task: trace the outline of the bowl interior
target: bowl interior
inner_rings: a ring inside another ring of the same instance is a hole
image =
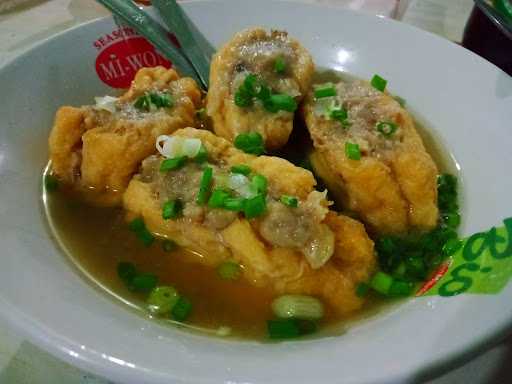
[[[0,313],[47,350],[80,366],[120,382],[132,383],[208,383],[233,382],[276,383],[366,382],[393,383],[427,374],[431,368],[456,359],[503,331],[512,321],[511,286],[496,295],[464,295],[452,298],[424,297],[413,299],[393,310],[352,327],[342,336],[299,342],[272,344],[224,341],[193,334],[147,321],[112,300],[82,278],[50,236],[42,210],[40,183],[42,170],[47,160],[47,138],[56,109],[62,104],[77,105],[90,103],[93,97],[112,92],[96,75],[95,60],[101,51],[93,43],[118,28],[111,19],[101,19],[61,34],[39,45],[0,70],[0,83],[5,91],[0,108],[0,240],[3,252],[0,274]],[[218,45],[243,28],[256,25],[287,30],[310,50],[318,66],[342,70],[363,78],[378,73],[389,80],[389,89],[407,100],[408,108],[435,133],[451,152],[460,168],[463,190],[463,234],[469,234],[495,225],[512,212],[512,203],[508,197],[512,184],[507,169],[512,160],[510,122],[512,118],[512,79],[491,64],[452,43],[400,23],[325,7],[273,1],[236,1],[185,2],[187,13],[214,45]],[[370,355],[373,369],[367,369]]]

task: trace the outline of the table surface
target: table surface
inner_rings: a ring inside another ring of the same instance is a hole
[[[0,66],[38,41],[70,27],[109,14],[106,10],[90,0],[0,0]],[[108,381],[96,377],[58,360],[16,334],[0,321],[0,384],[39,384],[54,383],[77,384],[108,384]],[[461,41],[463,28],[473,4],[471,0],[301,0],[311,2],[323,2],[396,18],[455,41]],[[459,368],[429,382],[429,384],[495,384],[512,382],[512,337]],[[24,3],[12,8],[13,3]]]

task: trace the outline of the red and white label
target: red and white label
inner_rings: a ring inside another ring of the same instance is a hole
[[[93,44],[96,49],[101,51],[96,59],[95,68],[100,79],[106,84],[114,88],[128,88],[136,73],[141,67],[148,67],[163,66],[167,68],[171,67],[171,62],[160,55],[150,43],[144,38],[139,35],[132,28],[119,28],[111,33],[103,36],[96,40]]]

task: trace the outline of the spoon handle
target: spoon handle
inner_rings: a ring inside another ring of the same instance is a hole
[[[207,40],[200,34],[196,27],[194,31],[190,28],[194,25],[186,17],[185,13],[175,0],[153,0],[152,5],[157,9],[168,28],[175,33],[182,49],[196,71],[201,78],[203,83],[208,87],[209,76],[210,60],[212,52],[207,52],[208,47],[201,47],[197,38],[201,36],[203,40]]]
[[[204,86],[200,77],[188,61],[170,41],[167,32],[161,25],[130,1],[122,0],[95,0],[103,5],[142,35],[156,47],[166,58],[170,60],[179,72],[183,75],[189,76],[195,79],[200,84]]]

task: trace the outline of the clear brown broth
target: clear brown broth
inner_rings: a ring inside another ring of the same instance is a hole
[[[139,270],[156,274],[159,279],[159,285],[172,285],[182,294],[189,298],[193,304],[193,309],[187,323],[194,329],[202,329],[214,334],[221,327],[230,327],[233,337],[262,340],[266,339],[266,321],[272,318],[271,303],[274,297],[269,289],[253,286],[242,278],[236,281],[221,280],[215,270],[192,260],[199,257],[180,247],[168,253],[163,250],[161,241],[157,241],[148,249],[127,229],[122,208],[107,208],[91,206],[69,191],[62,187],[51,193],[43,192],[46,212],[50,225],[59,244],[69,258],[83,273],[91,281],[117,299],[129,304],[145,313],[144,296],[128,290],[117,275],[117,266],[120,261],[133,262]],[[389,301],[370,296],[362,310],[348,318],[336,317],[329,309],[321,324],[324,331],[320,334],[337,334],[347,325],[381,311]],[[311,145],[306,129],[297,121],[289,144],[277,154],[298,164],[305,157]],[[417,124],[418,131],[423,138],[428,151],[433,157],[441,171],[454,173],[456,169],[454,162],[432,132]],[[325,71],[317,76],[318,81],[329,81],[340,75]]]

